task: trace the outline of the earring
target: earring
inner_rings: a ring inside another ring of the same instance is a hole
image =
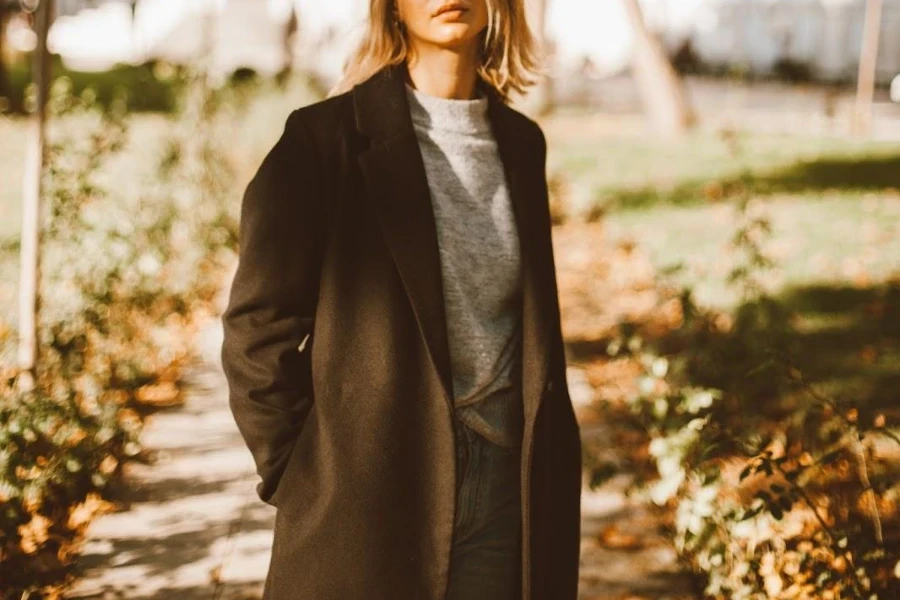
[[[399,9],[396,3],[394,3],[393,10],[393,24],[396,29],[401,32],[403,31],[404,25],[400,18]]]

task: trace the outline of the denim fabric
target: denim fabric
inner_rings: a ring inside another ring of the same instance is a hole
[[[520,389],[508,387],[494,393],[472,405],[460,407],[456,409],[457,418],[466,425],[494,444],[502,446],[508,449],[513,449],[521,446],[521,436],[524,421],[523,404]]]
[[[457,427],[456,449],[457,455],[457,479],[458,501],[450,563],[449,585],[446,600],[515,600],[521,596],[521,516],[520,447],[509,448],[493,443],[460,421]]]

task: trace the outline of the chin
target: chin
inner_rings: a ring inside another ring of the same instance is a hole
[[[455,24],[446,24],[438,27],[431,37],[430,42],[436,46],[455,49],[471,43],[477,38],[478,32],[468,25],[463,23]]]

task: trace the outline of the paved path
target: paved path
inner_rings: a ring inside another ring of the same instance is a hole
[[[192,374],[187,403],[182,407],[158,412],[147,420],[142,443],[155,454],[152,464],[130,464],[129,509],[103,516],[91,525],[80,562],[85,572],[67,599],[241,600],[259,599],[269,557],[274,509],[256,499],[253,466],[228,409],[223,376],[216,367],[206,367]],[[686,578],[677,574],[674,550],[664,541],[652,535],[653,523],[641,508],[629,505],[622,492],[622,482],[614,482],[597,492],[584,491],[582,600],[690,599]],[[588,404],[592,392],[583,385],[572,385],[575,404]],[[603,425],[584,426],[584,436],[603,435]],[[207,356],[215,351],[215,333],[207,343]]]
[[[103,515],[90,526],[80,562],[85,573],[67,598],[190,600],[248,600],[259,597],[260,581],[266,572],[275,509],[258,501],[255,495],[253,466],[228,409],[221,373],[209,369],[191,375],[196,381],[191,387],[186,406],[153,414],[148,420],[141,441],[155,456],[152,464],[132,464],[128,475],[132,486],[125,499],[131,504],[125,511]]]

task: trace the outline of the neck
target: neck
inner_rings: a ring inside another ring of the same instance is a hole
[[[477,44],[470,44],[465,48],[460,50],[437,47],[413,42],[409,60],[406,63],[412,87],[425,94],[450,99],[474,99],[477,77]]]

